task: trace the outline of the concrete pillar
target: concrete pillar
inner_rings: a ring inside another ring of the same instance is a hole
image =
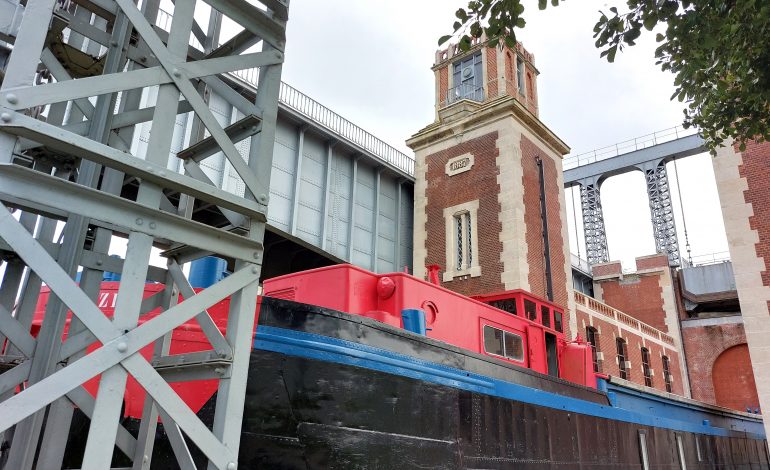
[[[583,225],[587,259],[590,265],[609,262],[609,257],[606,233],[600,196],[600,190],[597,177],[591,177],[580,181],[580,187],[581,201],[583,216]]]

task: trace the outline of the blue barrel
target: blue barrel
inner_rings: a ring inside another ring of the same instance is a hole
[[[402,312],[402,316],[403,326],[405,330],[424,336],[426,335],[426,322],[424,310],[418,309],[404,309]]]
[[[228,275],[226,260],[212,256],[207,256],[192,262],[189,275],[189,281],[192,287],[197,288],[206,288],[214,284]]]

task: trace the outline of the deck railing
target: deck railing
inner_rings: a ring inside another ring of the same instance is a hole
[[[628,328],[638,331],[648,337],[656,339],[669,345],[674,346],[674,339],[670,336],[655,328],[632,317],[612,307],[582,293],[574,290],[574,298],[576,303],[588,309],[592,313],[601,315],[617,322],[623,323]]]
[[[692,127],[685,129],[683,126],[680,125],[661,130],[601,148],[575,155],[570,155],[564,158],[563,163],[563,169],[568,170],[599,161],[615,157],[623,154],[642,149],[688,136],[693,135],[697,133],[697,129]]]
[[[410,176],[414,176],[414,159],[326,107],[288,84],[281,82],[279,94],[279,103],[293,111],[311,120],[316,124],[335,134],[366,151],[376,158],[402,171]],[[258,81],[258,69],[244,69],[230,73],[234,76],[256,88]],[[156,21],[157,26],[167,31],[170,29],[172,14],[160,9]],[[190,45],[202,51],[201,43],[191,36]]]

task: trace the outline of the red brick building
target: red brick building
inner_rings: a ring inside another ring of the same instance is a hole
[[[407,143],[416,153],[414,261],[415,275],[426,276],[425,266],[439,264],[443,286],[467,295],[484,294],[521,288],[565,306],[565,329],[569,338],[590,336],[597,346],[596,370],[664,391],[685,394],[687,389],[677,339],[669,335],[667,311],[674,305],[663,300],[663,290],[670,294],[670,275],[665,289],[661,288],[659,257],[640,259],[642,291],[653,285],[658,289],[649,293],[655,301],[647,304],[643,295],[638,304],[628,295],[635,295],[628,280],[613,284],[610,276],[605,279],[606,295],[613,301],[640,312],[642,321],[606,304],[573,291],[563,188],[562,157],[570,150],[538,117],[535,58],[518,44],[516,49],[475,47],[463,54],[453,47],[437,52],[434,68],[437,100],[436,121],[413,136]]]
[[[488,48],[478,44],[468,52],[460,53],[456,46],[437,52],[434,68],[438,96],[436,121],[416,134],[407,143],[416,153],[414,266],[416,275],[425,275],[425,265],[441,265],[443,286],[467,295],[482,294],[521,288],[569,308],[573,304],[561,159],[570,149],[538,119],[535,58],[519,44],[515,50]],[[573,318],[564,325],[569,335],[575,326]]]

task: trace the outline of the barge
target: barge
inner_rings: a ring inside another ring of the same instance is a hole
[[[625,468],[644,469],[769,468],[770,463],[761,417],[704,404],[593,372],[590,345],[578,338],[570,342],[562,332],[563,308],[519,289],[471,299],[405,273],[376,274],[348,265],[336,265],[266,280],[259,301],[243,422],[239,468],[292,469],[356,469],[373,468],[466,469]],[[205,422],[212,422],[217,381],[176,382],[172,385]],[[196,323],[187,323],[173,332],[170,354],[214,354]],[[132,433],[138,430],[145,395],[137,383],[129,378],[123,416],[124,424]],[[68,468],[80,467],[87,421],[80,413],[80,426],[73,424],[65,458]],[[152,458],[152,468],[168,468],[177,461],[160,425]],[[111,315],[118,282],[104,282],[99,304],[107,316]],[[228,301],[209,309],[210,316],[223,330]],[[163,289],[160,284],[147,284],[146,297]],[[205,466],[205,458],[188,444],[200,466]],[[43,313],[47,292],[43,292],[38,311]],[[97,377],[85,387],[95,394]],[[148,348],[140,352],[150,359],[152,351]],[[123,458],[117,450],[114,465]]]

